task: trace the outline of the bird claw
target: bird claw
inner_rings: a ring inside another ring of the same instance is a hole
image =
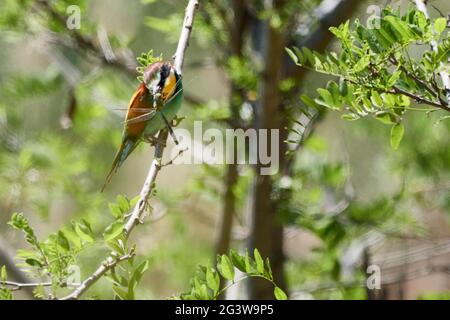
[[[156,144],[160,144],[166,147],[166,142],[156,137],[151,136],[149,137],[145,137],[144,140],[152,146],[155,146]]]

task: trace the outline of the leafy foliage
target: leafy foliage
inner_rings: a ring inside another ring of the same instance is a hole
[[[11,300],[13,299],[12,290],[10,289],[5,285],[1,286],[0,287],[0,300]],[[0,269],[0,285],[5,284],[8,278],[7,275],[6,267],[4,266],[3,265]]]
[[[142,82],[143,80],[143,73],[148,66],[153,63],[163,60],[162,55],[162,53],[159,57],[155,57],[153,53],[153,50],[151,50],[146,53],[142,53],[140,57],[136,58],[140,66],[136,68],[138,69],[137,70],[140,75],[137,77],[138,81]]]
[[[30,248],[17,251],[22,266],[40,281],[53,282],[51,293],[39,286],[34,293],[39,298],[60,297],[73,287],[66,288],[74,265],[90,271],[101,263],[101,258],[112,252],[115,261],[128,256],[107,273],[107,281],[100,281],[88,292],[96,298],[134,299],[167,296],[186,282],[194,265],[210,256],[211,244],[199,236],[189,220],[183,200],[194,194],[208,206],[218,204],[222,195],[223,167],[203,166],[204,170],[180,196],[168,189],[158,193],[158,198],[170,212],[170,241],[158,241],[148,254],[145,245],[129,243],[123,233],[124,218],[136,201],[120,195],[110,204],[108,217],[105,195],[98,193],[99,181],[103,178],[112,153],[120,138],[120,121],[111,105],[125,107],[135,83],[123,76],[123,69],[106,67],[110,64],[73,37],[75,33],[94,43],[100,30],[85,14],[92,1],[48,0],[56,16],[30,0],[5,0],[0,3],[0,40],[1,56],[15,45],[21,59],[13,64],[27,69],[9,71],[11,59],[1,59],[0,90],[0,192],[1,212],[25,211],[35,227],[31,227],[24,215],[15,213],[10,224],[24,233]],[[449,41],[444,18],[428,21],[413,9],[403,16],[391,10],[384,10],[379,29],[365,27],[357,21],[350,28],[350,22],[332,30],[342,45],[343,52],[323,55],[303,49],[287,50],[297,64],[339,78],[320,90],[318,99],[301,96],[306,108],[300,111],[306,115],[308,108],[347,110],[347,119],[359,119],[370,115],[391,127],[391,145],[396,148],[403,139],[403,146],[393,155],[383,149],[355,160],[358,147],[352,149],[352,175],[348,171],[349,163],[327,159],[327,152],[333,152],[332,143],[325,143],[318,134],[307,140],[290,181],[280,181],[271,196],[278,197],[286,190],[293,195],[279,207],[279,214],[287,225],[305,229],[319,239],[320,243],[309,260],[290,259],[287,263],[289,287],[305,290],[319,284],[319,288],[332,284],[336,290],[310,290],[315,298],[365,298],[364,290],[353,285],[363,280],[365,276],[356,270],[349,285],[342,277],[343,263],[341,257],[351,244],[373,231],[388,235],[423,234],[423,227],[410,216],[411,208],[428,212],[431,207],[450,212],[450,202],[442,183],[448,181],[448,120],[435,127],[408,117],[409,110],[430,111],[428,119],[436,119],[435,108],[442,105],[445,93],[436,75],[442,68],[440,62],[448,58]],[[226,0],[202,3],[195,29],[198,42],[189,50],[198,50],[188,67],[201,75],[189,83],[189,87],[209,85],[209,74],[197,69],[215,59],[237,91],[227,101],[208,100],[194,110],[185,109],[194,119],[230,125],[249,125],[253,121],[252,106],[258,98],[262,67],[257,58],[248,54],[247,43],[241,57],[230,53],[230,38],[225,17],[232,17],[231,10],[219,11],[229,5]],[[227,281],[231,285],[249,277],[260,277],[273,282],[269,263],[255,251],[253,257],[231,251],[229,255],[219,257],[217,266],[199,267],[188,292],[176,298],[183,299],[215,299],[221,291],[220,284]],[[142,0],[153,7],[145,12],[153,16],[142,19],[145,25],[164,34],[156,44],[176,41],[184,3]],[[277,28],[284,28],[290,16],[309,25],[311,13],[320,1],[288,1],[282,12],[262,9],[262,1],[249,2],[252,12]],[[357,166],[362,166],[364,180],[380,173],[379,167],[390,168],[384,184],[404,179],[404,186],[378,194],[370,182],[357,186],[355,197],[346,193],[351,177],[358,178]],[[349,124],[348,139],[376,146],[381,132],[368,119]],[[130,47],[148,50],[150,31],[128,36],[108,34],[112,50],[117,55]],[[233,192],[236,197],[237,215],[244,210],[251,185],[251,170],[242,166]],[[30,59],[28,43],[49,34],[56,40],[43,66]],[[83,17],[80,31],[68,31],[63,20],[56,18],[66,14],[67,5],[80,5]],[[70,130],[61,130],[58,119],[72,98],[77,103]],[[62,222],[66,225],[46,239],[40,240],[41,229],[35,217],[44,225]],[[297,84],[290,78],[279,83],[285,99],[291,100]],[[81,75],[74,83],[57,62],[61,56]],[[159,59],[151,50],[138,58],[140,75],[148,64]],[[6,269],[2,268],[0,275],[0,298],[11,299],[11,291],[1,283],[7,280]],[[342,210],[329,210],[330,199],[348,204]],[[433,39],[438,42],[438,54],[426,49]],[[413,108],[413,100],[432,106],[428,109]],[[287,297],[275,285],[274,294],[279,300]],[[144,275],[155,280],[151,285],[142,285]],[[416,48],[428,50],[420,56],[410,54]],[[363,199],[364,188],[370,188],[371,198]],[[185,246],[196,239],[195,252]],[[236,117],[229,103],[238,105]],[[235,280],[239,271],[243,273],[242,279]],[[404,120],[408,118],[408,128],[404,130]],[[433,93],[426,89],[422,82],[426,83]]]
[[[31,246],[30,250],[22,249],[18,251],[18,257],[23,260],[23,266],[28,268],[38,279],[50,277],[52,284],[52,295],[57,296],[57,289],[78,285],[71,282],[72,273],[80,255],[83,250],[100,241],[94,231],[89,222],[83,219],[63,228],[56,233],[51,235],[44,241],[39,241],[34,231],[22,213],[14,213],[9,224],[16,229],[23,231],[27,243]],[[138,198],[129,200],[123,196],[117,196],[117,202],[109,205],[111,214],[116,219],[106,227],[103,233],[103,240],[112,251],[112,256],[118,261],[127,260],[126,266],[119,266],[111,269],[109,278],[113,284],[113,291],[119,299],[135,299],[134,291],[143,274],[148,267],[148,261],[144,261],[136,265],[134,261],[135,245],[127,245],[127,240],[123,232],[123,224],[126,214],[136,202]],[[37,297],[43,297],[41,292],[37,292]]]
[[[427,20],[422,12],[410,8],[404,16],[388,8],[384,10],[377,26],[364,26],[357,19],[351,29],[349,21],[337,28],[333,27],[329,29],[337,38],[342,48],[342,52],[338,54],[334,52],[323,54],[304,48],[285,49],[297,65],[339,78],[338,81],[329,81],[326,87],[317,89],[318,96],[315,100],[305,95],[301,99],[307,106],[315,108],[321,106],[334,110],[346,110],[345,119],[354,120],[371,115],[381,122],[392,126],[391,144],[394,149],[398,147],[404,132],[402,123],[405,113],[410,110],[424,110],[411,107],[411,100],[433,107],[423,111],[436,111],[440,108],[448,110],[449,105],[446,99],[446,90],[438,80],[440,71],[447,71],[445,65],[450,56],[450,39],[445,32],[446,20],[440,17],[434,21]],[[437,52],[425,50],[419,60],[411,56],[410,51],[418,45],[429,46],[433,42],[437,42]]]
[[[72,274],[72,267],[76,260],[76,255],[94,241],[91,228],[88,222],[84,220],[78,223],[74,223],[71,227],[66,227],[54,234],[50,235],[48,239],[44,241],[39,241],[36,236],[34,231],[30,226],[27,219],[20,213],[15,213],[11,218],[10,225],[24,233],[26,241],[31,245],[32,249],[28,250],[22,249],[18,251],[18,257],[23,260],[23,266],[27,267],[33,275],[38,278],[49,276],[55,288],[69,286],[68,279]]]
[[[269,260],[263,260],[258,250],[255,248],[253,259],[248,253],[241,255],[232,249],[228,255],[220,255],[217,259],[217,264],[215,268],[210,266],[198,266],[195,277],[191,281],[191,287],[189,291],[177,297],[173,297],[174,299],[191,300],[215,300],[229,288],[234,285],[244,280],[252,277],[256,277],[264,279],[270,282],[274,285],[274,296],[279,300],[286,300],[287,296],[282,289],[277,286],[274,282]],[[245,275],[235,281],[235,268]],[[230,281],[231,284],[221,289],[220,285],[221,281]]]

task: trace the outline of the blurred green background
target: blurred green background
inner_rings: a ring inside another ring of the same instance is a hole
[[[373,261],[381,266],[387,289],[391,298],[449,298],[450,235],[449,224],[450,153],[449,149],[450,121],[437,122],[442,113],[411,113],[407,116],[405,139],[396,152],[389,147],[389,129],[371,118],[353,122],[342,120],[339,113],[328,112],[316,127],[297,159],[291,183],[294,194],[288,211],[284,230],[287,282],[292,298],[359,299],[369,298],[362,284],[365,277],[361,256],[369,247]],[[65,45],[67,31],[47,21],[29,1],[2,0],[0,10],[0,237],[13,249],[27,247],[20,234],[6,224],[13,212],[23,212],[41,240],[73,220],[87,219],[99,235],[113,219],[108,212],[108,202],[114,202],[118,193],[131,198],[139,193],[154,152],[146,143],[130,156],[103,194],[100,189],[121,137],[124,109],[138,84],[137,80],[117,68],[102,65],[86,51],[84,55]],[[139,260],[149,259],[149,268],[138,288],[138,299],[161,299],[186,290],[198,264],[213,263],[215,255],[214,246],[221,209],[223,166],[171,165],[158,177],[157,194],[151,201],[155,220],[140,226],[131,237],[137,245]],[[82,34],[99,38],[103,32],[109,36],[115,55],[131,60],[150,49],[169,60],[174,53],[185,1],[144,1],[104,0],[80,2]],[[220,55],[207,32],[199,25],[191,42],[185,63],[184,86],[187,94],[208,103],[200,109],[187,102],[179,115],[188,117],[180,126],[192,130],[193,120],[202,119],[205,127],[221,127],[214,119],[223,114],[230,91],[226,64],[215,63]],[[233,233],[233,247],[243,248],[248,230],[246,219],[251,172],[243,167],[237,189],[239,215]],[[82,252],[77,263],[81,266],[83,278],[96,268],[108,250],[100,241]],[[104,299],[113,297],[109,281],[101,280],[87,295]],[[322,75],[309,74],[301,92],[312,92],[326,81]],[[450,5],[445,0],[432,2],[443,12],[448,12]],[[432,266],[438,271],[418,273],[409,278],[410,271]],[[355,12],[354,16],[365,20],[368,2]],[[230,293],[232,297],[245,297],[242,289]],[[67,117],[71,105],[76,105],[75,112]],[[64,0],[55,3],[64,7]]]

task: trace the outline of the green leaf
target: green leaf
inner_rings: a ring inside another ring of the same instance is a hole
[[[66,251],[69,251],[70,249],[70,245],[68,240],[64,233],[61,231],[59,231],[57,235],[57,242],[60,247]]]
[[[122,300],[128,300],[128,292],[117,286],[113,286],[113,290],[116,295]]]
[[[90,231],[87,227],[86,225],[80,223],[76,223],[74,227],[75,229],[76,234],[82,239],[89,243],[90,243],[94,242],[94,238],[91,236]]]
[[[43,266],[43,265],[39,260],[31,258],[29,258],[25,260],[25,264],[26,263],[31,266],[36,267],[42,268]]]
[[[108,226],[103,234],[103,237],[105,241],[110,241],[122,234],[123,230],[123,223],[120,221],[115,221],[110,225]]]
[[[276,286],[275,286],[274,290],[274,294],[277,300],[287,300],[287,296],[285,292],[280,288]]]
[[[383,107],[383,101],[380,95],[377,91],[373,90],[372,89],[371,96],[371,100],[372,104],[379,108]]]
[[[305,105],[311,108],[316,109],[317,107],[317,105],[315,101],[308,96],[307,95],[303,95],[299,98],[305,103]]]
[[[139,283],[144,273],[148,268],[148,260],[145,260],[136,267],[133,273],[132,279],[135,283],[135,284]]]
[[[106,242],[109,247],[113,250],[120,255],[125,255],[126,253],[126,251],[124,245],[122,241],[117,241],[120,239],[114,239],[110,241],[108,241]]]
[[[286,47],[285,49],[288,54],[292,60],[293,60],[295,64],[298,64],[299,60],[296,54],[290,49]]]
[[[447,22],[446,18],[442,17],[438,18],[437,18],[434,23],[434,28],[436,32],[436,33],[440,35],[445,29],[447,26]]]
[[[348,86],[347,81],[346,81],[342,78],[340,78],[339,83],[339,90],[340,94],[342,97],[346,97],[348,94]]]
[[[410,41],[414,39],[414,35],[409,28],[405,22],[401,20],[397,17],[392,16],[388,16],[384,18],[392,27],[399,41],[403,43]]]
[[[120,209],[121,213],[127,213],[128,210],[129,212],[130,206],[129,200],[126,197],[122,195],[118,195],[116,199],[117,201],[117,203]]]
[[[232,280],[234,279],[234,267],[227,255],[222,255],[220,260],[218,264],[218,269],[221,274],[225,279]]]
[[[245,262],[245,258],[237,253],[236,251],[232,250],[230,250],[230,254],[231,260],[233,264],[236,268],[242,272],[246,272]]]
[[[249,256],[248,252],[246,252],[245,259],[245,272],[249,274],[251,274],[255,273],[256,269],[256,264],[254,260]]]
[[[399,79],[402,73],[402,72],[398,70],[394,72],[390,77],[387,83],[388,86],[390,87],[396,84],[397,80]]]
[[[77,249],[81,249],[82,247],[82,239],[80,239],[80,238],[74,230],[72,226],[70,227],[66,227],[62,229],[62,231],[69,242],[73,247]]]
[[[215,269],[211,268],[207,268],[206,275],[206,281],[209,288],[212,289],[215,294],[219,291],[220,285],[220,279]]]
[[[347,114],[342,115],[342,119],[350,121],[358,120],[360,118],[357,114],[351,113]]]
[[[136,196],[130,200],[129,199],[130,207],[134,207],[140,199],[140,195],[138,195]]]
[[[197,291],[197,293],[200,299],[203,300],[210,300],[212,297],[210,295],[206,284],[201,284]]]
[[[112,272],[107,276],[107,280],[111,281],[111,282],[120,287],[127,287],[128,285],[128,280],[124,277],[114,272]]]
[[[123,216],[122,212],[121,212],[120,208],[117,204],[113,203],[109,203],[109,210],[113,217],[117,219],[121,219]]]
[[[0,270],[0,281],[6,281],[7,279],[7,275],[6,266],[2,266]]]
[[[335,110],[338,110],[334,102],[333,95],[327,90],[322,88],[318,88],[317,90],[318,94],[319,92],[320,98],[316,99],[315,100],[316,103],[328,108]]]
[[[398,123],[397,122],[395,117],[392,113],[385,112],[377,114],[375,118],[385,124],[386,124],[390,125]]]
[[[256,264],[256,268],[259,274],[264,274],[264,262],[258,250],[255,247],[254,252],[254,256]]]
[[[390,140],[391,146],[394,150],[398,149],[399,146],[402,139],[404,135],[404,127],[402,123],[398,123],[393,126],[391,130],[391,136]]]

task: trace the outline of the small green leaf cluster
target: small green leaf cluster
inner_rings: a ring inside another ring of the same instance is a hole
[[[136,246],[127,244],[127,238],[124,232],[124,226],[126,218],[126,214],[133,208],[139,199],[139,196],[132,199],[128,199],[124,196],[118,195],[115,203],[109,205],[110,212],[115,219],[103,232],[103,239],[112,251],[112,256],[116,259],[123,257],[129,256],[126,263],[122,264],[118,264],[107,274],[107,279],[111,281],[113,285],[113,289],[116,299],[125,300],[135,300],[135,290],[141,279],[144,273],[148,268],[148,259],[136,264],[135,259]]]
[[[13,299],[12,290],[5,285],[4,285],[7,280],[7,273],[5,265],[0,268],[0,285],[4,284],[2,285],[4,286],[0,286],[0,300],[11,300]]]
[[[50,236],[44,241],[39,240],[34,230],[22,213],[14,213],[8,224],[24,233],[26,242],[30,245],[31,249],[18,249],[17,256],[23,261],[19,266],[25,267],[33,276],[39,279],[49,279],[52,283],[52,297],[57,297],[57,289],[77,285],[70,280],[73,271],[72,267],[77,261],[78,255],[86,248],[100,242],[97,234],[86,219],[82,218],[78,221],[72,221],[71,225],[65,227]],[[139,197],[130,200],[119,194],[116,202],[109,205],[110,212],[114,219],[105,229],[103,233],[103,241],[112,251],[111,256],[116,263],[127,259],[125,267],[118,263],[109,271],[108,278],[113,284],[113,291],[118,299],[135,299],[135,289],[148,267],[148,261],[143,261],[135,265],[135,246],[127,244],[127,238],[124,233],[124,226],[126,215],[136,203]],[[47,297],[39,285],[35,291],[35,296],[41,298]],[[2,297],[8,297],[8,286],[0,286],[0,293]],[[5,276],[0,279],[6,280],[6,270],[0,275]]]
[[[119,264],[114,268],[111,271],[107,276],[107,279],[113,283],[113,290],[116,299],[125,300],[135,300],[135,290],[137,286],[140,282],[143,275],[148,268],[149,264],[148,260],[144,260],[138,264],[135,263],[135,257],[130,257],[132,258],[128,259],[126,264]],[[135,249],[133,245],[130,252],[133,253]]]
[[[252,277],[256,277],[264,279],[270,282],[274,285],[274,296],[280,300],[287,300],[287,295],[274,282],[269,260],[268,257],[264,260],[258,250],[255,248],[253,258],[248,253],[241,255],[232,249],[228,255],[219,255],[217,258],[217,263],[216,267],[206,266],[201,265],[197,267],[196,275],[191,281],[190,290],[173,299],[192,300],[215,300],[229,288],[239,282]],[[240,279],[235,279],[236,274],[235,271],[236,269],[244,274]],[[221,289],[221,281],[230,281],[231,284]]]
[[[139,65],[136,69],[138,71],[139,75],[137,78],[139,82],[143,82],[143,74],[146,68],[153,63],[158,62],[163,60],[162,55],[155,57],[152,50],[149,51],[141,54],[141,56],[137,58]]]
[[[58,287],[65,287],[68,285],[67,280],[72,273],[70,267],[76,262],[76,255],[94,241],[93,233],[90,225],[87,221],[83,219],[79,222],[75,222],[69,227],[65,227],[54,234],[52,234],[44,241],[39,241],[34,231],[22,213],[14,213],[11,218],[9,225],[24,233],[25,239],[32,249],[24,249],[18,250],[17,255],[23,262],[21,266],[27,267],[33,275],[39,278],[47,276],[50,277],[55,289]]]
[[[339,78],[338,81],[329,81],[326,87],[317,89],[318,97],[314,99],[304,95],[300,99],[310,108],[324,107],[334,110],[346,111],[344,119],[355,120],[370,114],[383,123],[392,126],[391,146],[397,148],[405,131],[401,124],[407,110],[435,111],[439,108],[447,109],[449,104],[446,100],[446,90],[439,81],[439,72],[447,71],[445,65],[450,56],[450,38],[444,33],[447,22],[445,18],[439,18],[433,21],[428,20],[422,12],[410,8],[405,15],[387,8],[383,12],[379,22],[379,27],[365,26],[356,20],[351,29],[349,20],[338,28],[334,27],[329,29],[336,37],[342,48],[341,53],[330,52],[323,55],[305,48],[286,49],[293,60],[299,66]],[[412,58],[411,50],[418,45],[425,45],[427,49],[420,58]],[[411,108],[411,100],[432,107],[427,109]],[[437,43],[437,51],[430,50],[433,43]]]

